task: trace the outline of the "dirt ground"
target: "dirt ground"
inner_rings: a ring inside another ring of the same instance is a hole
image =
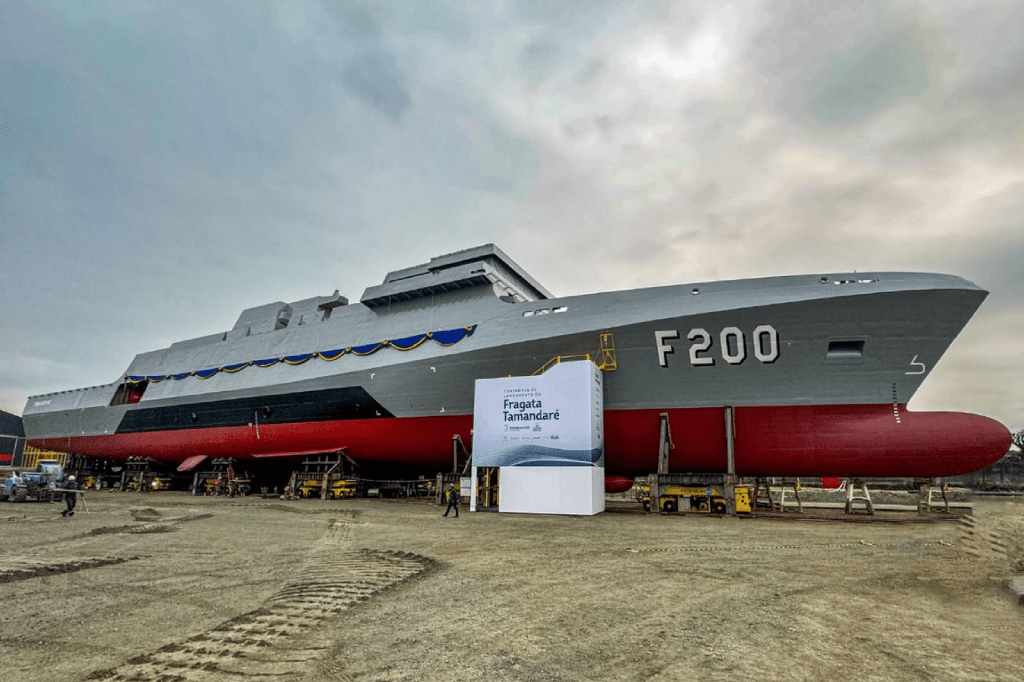
[[[0,505],[0,677],[6,682],[228,680],[688,680],[1020,680],[1024,669],[1024,608],[1014,590],[1024,590],[1024,500],[981,501],[962,519],[935,514],[923,523],[913,514],[883,514],[874,522],[815,521],[792,513],[781,519],[642,514],[635,503],[614,503],[606,514],[585,518],[479,513],[444,519],[440,508],[424,500],[291,501],[192,497],[183,493],[89,493],[73,519],[62,519],[57,503]]]

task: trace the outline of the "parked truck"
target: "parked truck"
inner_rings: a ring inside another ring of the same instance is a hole
[[[36,470],[27,472],[15,470],[4,480],[2,489],[0,489],[0,501],[21,502],[32,500],[37,501],[49,501],[58,498],[60,494],[56,490],[64,479],[64,470],[60,464],[51,462],[42,462],[37,465]]]

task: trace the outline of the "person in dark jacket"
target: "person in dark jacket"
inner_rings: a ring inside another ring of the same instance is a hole
[[[445,493],[445,497],[448,504],[447,508],[443,516],[447,517],[449,512],[454,509],[455,513],[455,518],[459,518],[459,504],[461,497],[459,491],[455,488],[454,484],[450,484]]]
[[[64,489],[64,500],[67,508],[61,511],[62,517],[70,517],[74,515],[74,509],[76,505],[78,484],[74,475],[69,475],[62,485]]]

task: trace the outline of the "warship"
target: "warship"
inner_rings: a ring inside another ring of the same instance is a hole
[[[978,470],[1000,459],[1009,449],[1010,434],[1003,425],[987,417],[965,413],[908,411],[907,403],[987,296],[987,291],[955,275],[895,272],[819,274],[708,282],[555,297],[494,244],[489,244],[433,258],[427,263],[389,273],[381,285],[368,287],[355,305],[338,293],[289,303],[275,302],[244,310],[231,330],[173,343],[170,347],[137,355],[120,378],[106,385],[29,397],[23,414],[28,443],[40,448],[112,459],[140,457],[192,468],[208,456],[239,459],[290,458],[341,452],[359,465],[392,472],[436,472],[452,467],[453,438],[471,446],[476,379],[534,375],[560,360],[582,357],[596,362],[603,371],[605,468],[608,476],[629,477],[656,472],[669,432],[669,471],[718,473],[730,466],[740,476],[942,477]]]

